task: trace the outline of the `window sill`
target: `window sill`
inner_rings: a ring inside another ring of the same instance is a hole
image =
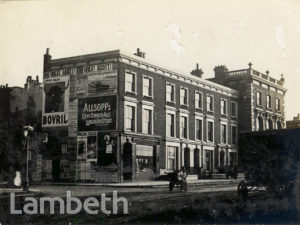
[[[174,101],[168,101],[167,99],[166,103],[176,104],[176,102]]]
[[[137,93],[136,92],[126,91],[124,92],[127,93],[137,95]]]
[[[143,97],[149,98],[153,99],[153,96],[143,95]]]

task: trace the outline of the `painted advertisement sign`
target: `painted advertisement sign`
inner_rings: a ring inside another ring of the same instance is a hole
[[[69,94],[69,90],[70,84],[69,77],[65,76],[60,77],[50,78],[44,80],[43,102],[43,106],[42,113],[43,114],[42,125],[44,127],[49,127],[68,126],[68,110]]]
[[[76,76],[75,89],[77,96],[82,96],[82,97],[86,95],[91,96],[106,94],[117,94],[117,70],[113,69],[113,64],[110,63],[106,64],[91,65],[82,67],[82,71]]]
[[[116,116],[117,104],[116,106],[117,99],[116,95],[112,96],[102,96],[98,97],[78,98],[78,131],[99,131],[116,130]]]
[[[117,71],[112,71],[108,73],[94,74],[92,74],[88,76],[88,94],[91,95],[108,94],[113,93],[117,93]]]

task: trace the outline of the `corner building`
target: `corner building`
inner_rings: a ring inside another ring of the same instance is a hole
[[[192,174],[198,175],[218,173],[227,165],[233,166],[237,164],[237,146],[238,92],[230,88],[203,79],[198,75],[184,75],[155,65],[143,59],[143,54],[131,55],[119,50],[52,60],[48,50],[44,57],[43,129],[46,153],[43,157],[45,168],[51,168],[46,171],[48,179],[57,180],[104,182],[118,182],[138,180],[151,180],[160,175],[179,169],[183,166]]]

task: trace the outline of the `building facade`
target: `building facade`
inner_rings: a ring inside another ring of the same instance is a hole
[[[284,88],[284,80],[283,75],[279,81],[269,76],[269,70],[264,74],[253,69],[251,63],[249,63],[249,68],[240,70],[229,71],[225,66],[216,66],[214,69],[215,73],[215,77],[209,80],[226,86],[234,89],[239,92],[238,105],[238,112],[239,118],[238,122],[239,126],[239,131],[259,131],[269,129],[281,129],[285,127],[285,110],[284,99],[287,89]]]
[[[215,173],[221,171],[227,165],[237,165],[238,103],[238,91],[201,78],[202,71],[193,71],[191,75],[184,75],[155,65],[144,59],[144,55],[139,52],[135,55],[131,55],[118,50],[100,53],[57,59],[52,59],[48,51],[44,56],[44,75],[43,114],[42,123],[46,153],[43,157],[44,171],[46,179],[59,180],[68,180],[104,182],[119,182],[135,180],[151,180],[158,176],[185,166],[190,174]]]
[[[292,119],[294,120],[286,121],[286,127],[287,129],[291,129],[300,128],[300,114],[297,115],[297,116]]]

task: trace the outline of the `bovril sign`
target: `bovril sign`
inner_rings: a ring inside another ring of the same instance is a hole
[[[42,114],[43,112],[42,125],[44,127],[49,127],[68,126],[68,113],[69,91],[70,82],[68,76],[63,76],[61,77],[50,78],[44,80],[43,103],[43,109]]]

